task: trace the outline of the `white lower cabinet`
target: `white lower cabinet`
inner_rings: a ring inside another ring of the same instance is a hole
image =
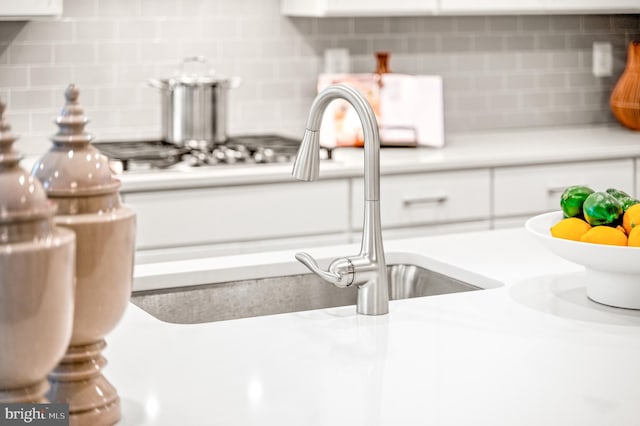
[[[364,211],[363,178],[342,178],[311,183],[293,182],[137,193],[125,193],[122,198],[138,213],[137,249],[139,261],[210,256],[353,242],[360,242]],[[380,187],[381,219],[384,239],[391,239],[501,228],[521,227],[528,218],[547,211],[558,210],[561,192],[568,186],[582,184],[601,191],[612,186],[640,197],[640,159],[609,160],[401,174],[381,176]]]
[[[381,218],[383,229],[421,226],[445,223],[455,223],[490,219],[490,169],[479,170],[468,170],[383,176],[380,185],[380,196]],[[353,178],[351,221],[354,229],[362,229],[364,197],[363,179]]]
[[[597,191],[602,191],[611,187],[634,193],[634,159],[619,160],[600,161],[554,164],[548,165],[506,167],[494,169],[494,183],[493,190],[494,204],[493,215],[498,224],[497,219],[520,216],[525,217],[560,209],[560,196],[566,187],[574,185],[586,185]]]
[[[344,179],[315,182],[300,182],[151,192],[124,194],[124,202],[137,211],[137,249],[147,249],[201,245],[216,243],[240,242],[307,235],[322,235],[348,232],[348,181]]]

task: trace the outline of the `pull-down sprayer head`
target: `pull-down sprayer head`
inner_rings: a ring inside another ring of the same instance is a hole
[[[311,181],[317,180],[319,175],[320,150],[319,139],[319,131],[310,130],[307,128],[305,132],[294,163],[292,175],[298,180]]]

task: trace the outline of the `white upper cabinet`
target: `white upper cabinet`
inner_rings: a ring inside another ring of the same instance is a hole
[[[574,13],[640,13],[640,0],[516,0],[440,0],[438,14],[447,15],[486,14],[542,14],[549,13],[553,14]]]
[[[556,11],[569,13],[574,12],[597,13],[636,13],[640,12],[640,0],[613,0],[609,1],[599,0],[547,0],[548,4],[547,9],[552,12]]]
[[[27,20],[40,17],[58,17],[62,15],[63,5],[63,0],[0,0],[0,20]]]
[[[432,15],[436,13],[438,0],[322,0],[281,0],[281,11],[283,15],[296,16],[334,17],[347,16],[398,16],[421,15]]]
[[[332,0],[281,0],[281,11],[283,15],[327,17],[336,16],[400,16],[423,15],[465,15],[480,14],[489,15],[512,14],[577,13],[640,13],[640,0],[485,0]]]
[[[519,14],[534,13],[544,13],[549,0],[452,0],[441,0],[440,3],[439,13],[444,14],[500,14],[515,13]]]

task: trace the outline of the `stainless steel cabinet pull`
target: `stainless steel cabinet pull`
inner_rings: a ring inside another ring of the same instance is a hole
[[[563,193],[566,188],[567,187],[550,187],[552,188],[547,188],[547,194],[550,196],[559,194]]]
[[[408,207],[418,204],[440,204],[444,203],[448,200],[448,196],[442,195],[438,196],[434,196],[417,198],[411,198],[403,200],[403,206]]]

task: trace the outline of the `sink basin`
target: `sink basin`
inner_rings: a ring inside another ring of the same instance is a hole
[[[169,289],[135,292],[130,299],[133,303],[160,320],[171,323],[190,324],[210,322],[275,314],[351,305],[355,305],[357,288],[340,289],[330,284],[313,274],[300,274],[287,276],[264,278]],[[477,290],[481,288],[435,272],[410,264],[388,265],[389,285],[389,298],[394,300]]]

